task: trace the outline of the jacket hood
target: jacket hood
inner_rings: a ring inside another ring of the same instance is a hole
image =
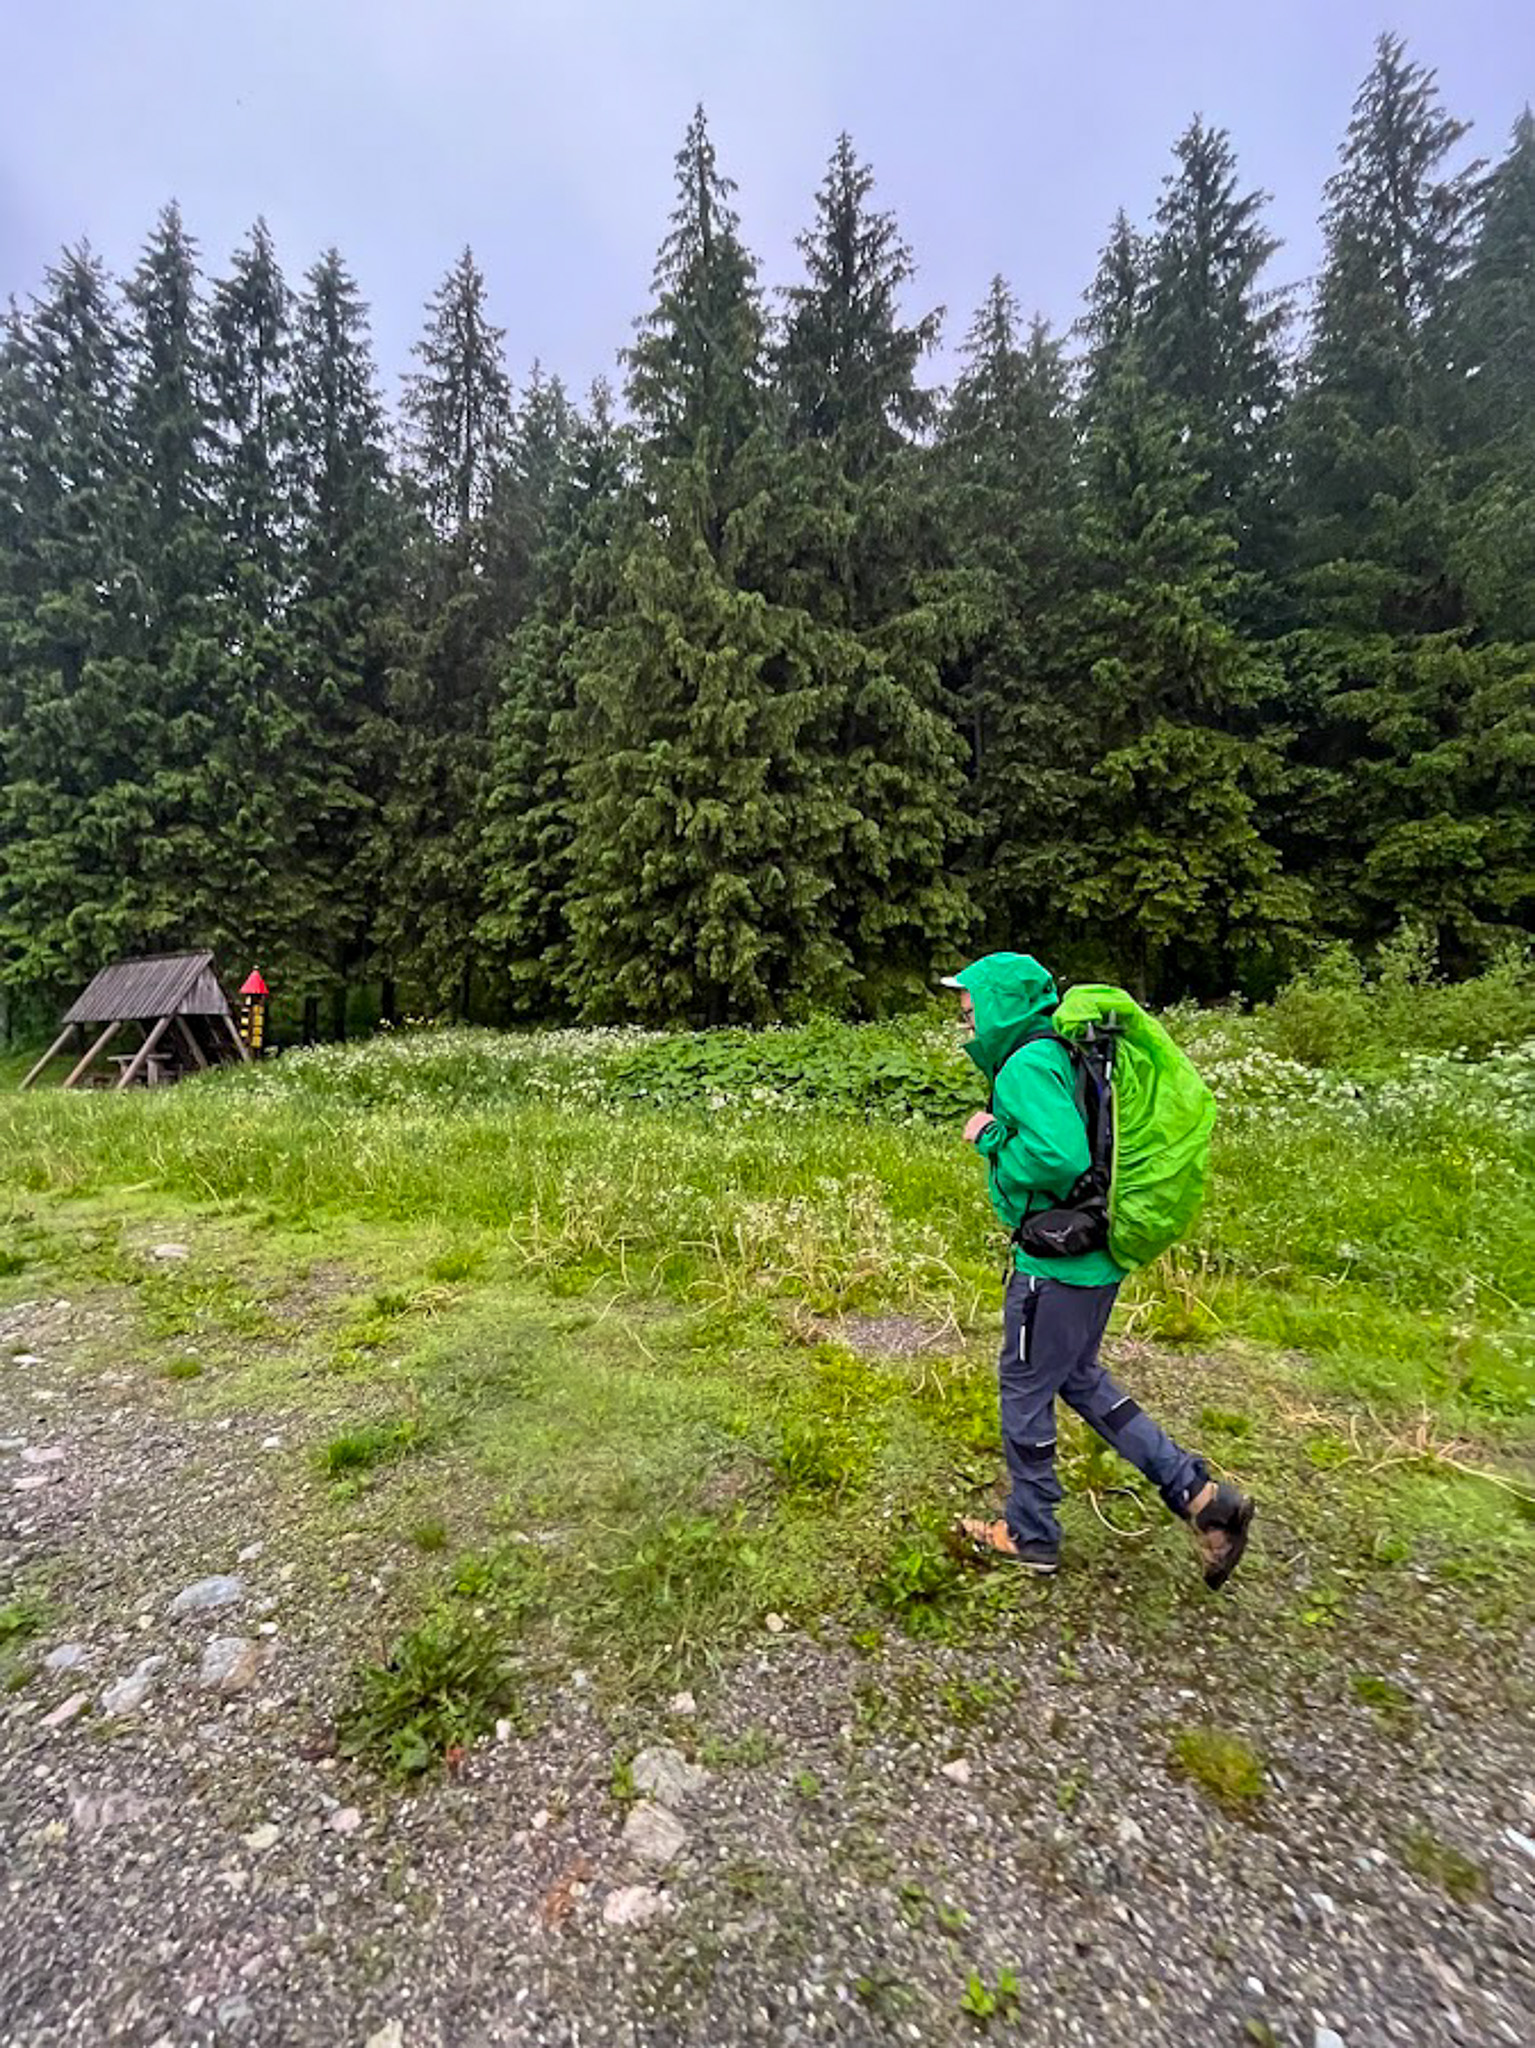
[[[1048,1028],[1060,999],[1053,976],[1031,955],[1000,951],[980,958],[952,979],[970,995],[975,1015],[975,1034],[964,1050],[991,1085],[999,1068],[1030,1034]]]

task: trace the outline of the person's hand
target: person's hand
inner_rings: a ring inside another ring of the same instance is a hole
[[[964,1127],[964,1138],[967,1143],[974,1144],[984,1130],[997,1120],[990,1111],[980,1110],[971,1116]]]

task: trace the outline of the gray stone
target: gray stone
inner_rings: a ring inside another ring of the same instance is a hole
[[[351,1835],[360,1827],[362,1819],[361,1811],[354,1806],[337,1807],[327,1817],[326,1825],[331,1831],[343,1835]]]
[[[602,1917],[606,1925],[620,1928],[644,1925],[666,1910],[667,1902],[659,1891],[650,1886],[636,1885],[618,1888],[610,1894],[604,1903]]]
[[[259,1825],[241,1838],[245,1847],[256,1853],[262,1853],[274,1847],[280,1839],[280,1829],[273,1823],[268,1822]]]
[[[20,1455],[23,1463],[36,1467],[55,1465],[64,1462],[67,1452],[59,1445],[41,1446],[28,1446],[22,1449]]]
[[[1115,1831],[1115,1839],[1119,1846],[1126,1848],[1144,1847],[1146,1843],[1146,1835],[1140,1825],[1131,1816],[1125,1816],[1119,1822]]]
[[[656,1745],[643,1750],[632,1760],[631,1775],[635,1788],[665,1806],[680,1803],[700,1791],[708,1780],[708,1772],[689,1763],[677,1749],[668,1745]]]
[[[206,1647],[199,1676],[199,1685],[228,1697],[247,1690],[256,1680],[265,1662],[261,1646],[247,1637],[219,1636],[211,1639]]]
[[[69,1724],[83,1713],[89,1704],[89,1694],[82,1691],[72,1694],[45,1716],[41,1725],[50,1730],[57,1730]]]
[[[681,1820],[665,1807],[647,1799],[639,1801],[630,1812],[621,1837],[623,1849],[642,1862],[663,1866],[676,1858],[687,1844],[688,1832]]]
[[[184,1244],[173,1242],[166,1242],[150,1248],[149,1256],[158,1262],[167,1263],[182,1261],[189,1257],[189,1248]]]
[[[82,1832],[132,1824],[144,1818],[150,1810],[148,1804],[135,1792],[123,1791],[99,1796],[81,1795],[72,1800],[71,1821],[74,1827]]]
[[[244,1580],[235,1575],[214,1575],[195,1582],[183,1589],[169,1605],[168,1614],[173,1617],[214,1610],[237,1603],[244,1596]]]
[[[90,1662],[92,1653],[88,1645],[76,1642],[68,1642],[58,1646],[43,1659],[43,1668],[52,1673],[62,1673],[80,1669]]]
[[[20,1352],[13,1354],[11,1363],[16,1366],[26,1368],[42,1365],[43,1360],[40,1355],[29,1352]]]
[[[1314,2048],[1346,2048],[1345,2038],[1331,2028],[1323,2025],[1319,2025],[1315,2028],[1314,2039]]]
[[[152,1687],[155,1676],[166,1663],[164,1655],[153,1655],[143,1659],[128,1676],[107,1687],[100,1696],[101,1707],[109,1714],[122,1714],[136,1711],[142,1707]]]
[[[695,1715],[697,1710],[696,1699],[691,1691],[682,1691],[673,1695],[668,1703],[668,1711],[675,1716],[686,1717]]]
[[[1535,1839],[1513,1827],[1505,1827],[1505,1838],[1509,1844],[1524,1855],[1535,1861]]]
[[[364,2048],[404,2048],[404,2034],[402,2021],[395,2019],[387,2022],[368,2036]]]
[[[955,1784],[963,1786],[970,1783],[972,1774],[969,1762],[963,1758],[956,1758],[945,1762],[940,1766],[941,1774]]]

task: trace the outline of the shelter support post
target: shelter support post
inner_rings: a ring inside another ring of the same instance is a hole
[[[20,1085],[23,1090],[28,1089],[43,1071],[51,1060],[60,1053],[71,1040],[78,1026],[71,1024],[65,1026],[57,1038],[27,1074]]]
[[[209,1063],[199,1044],[193,1031],[185,1018],[177,1014],[175,1021],[181,1037],[188,1048],[199,1070],[206,1070]]]
[[[160,1018],[139,1049],[122,1073],[116,1084],[116,1090],[121,1091],[135,1080],[161,1037],[172,1022],[172,1017],[168,1015]]]
[[[73,1088],[120,1028],[124,1020],[118,1019],[110,1023],[105,1030],[89,1047],[62,1085],[65,1089]]]

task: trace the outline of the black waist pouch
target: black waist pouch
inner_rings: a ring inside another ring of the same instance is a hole
[[[1056,1207],[1037,1212],[1025,1218],[1013,1232],[1013,1242],[1024,1252],[1034,1257],[1063,1258],[1107,1248],[1108,1220],[1106,1203],[1086,1207]]]

